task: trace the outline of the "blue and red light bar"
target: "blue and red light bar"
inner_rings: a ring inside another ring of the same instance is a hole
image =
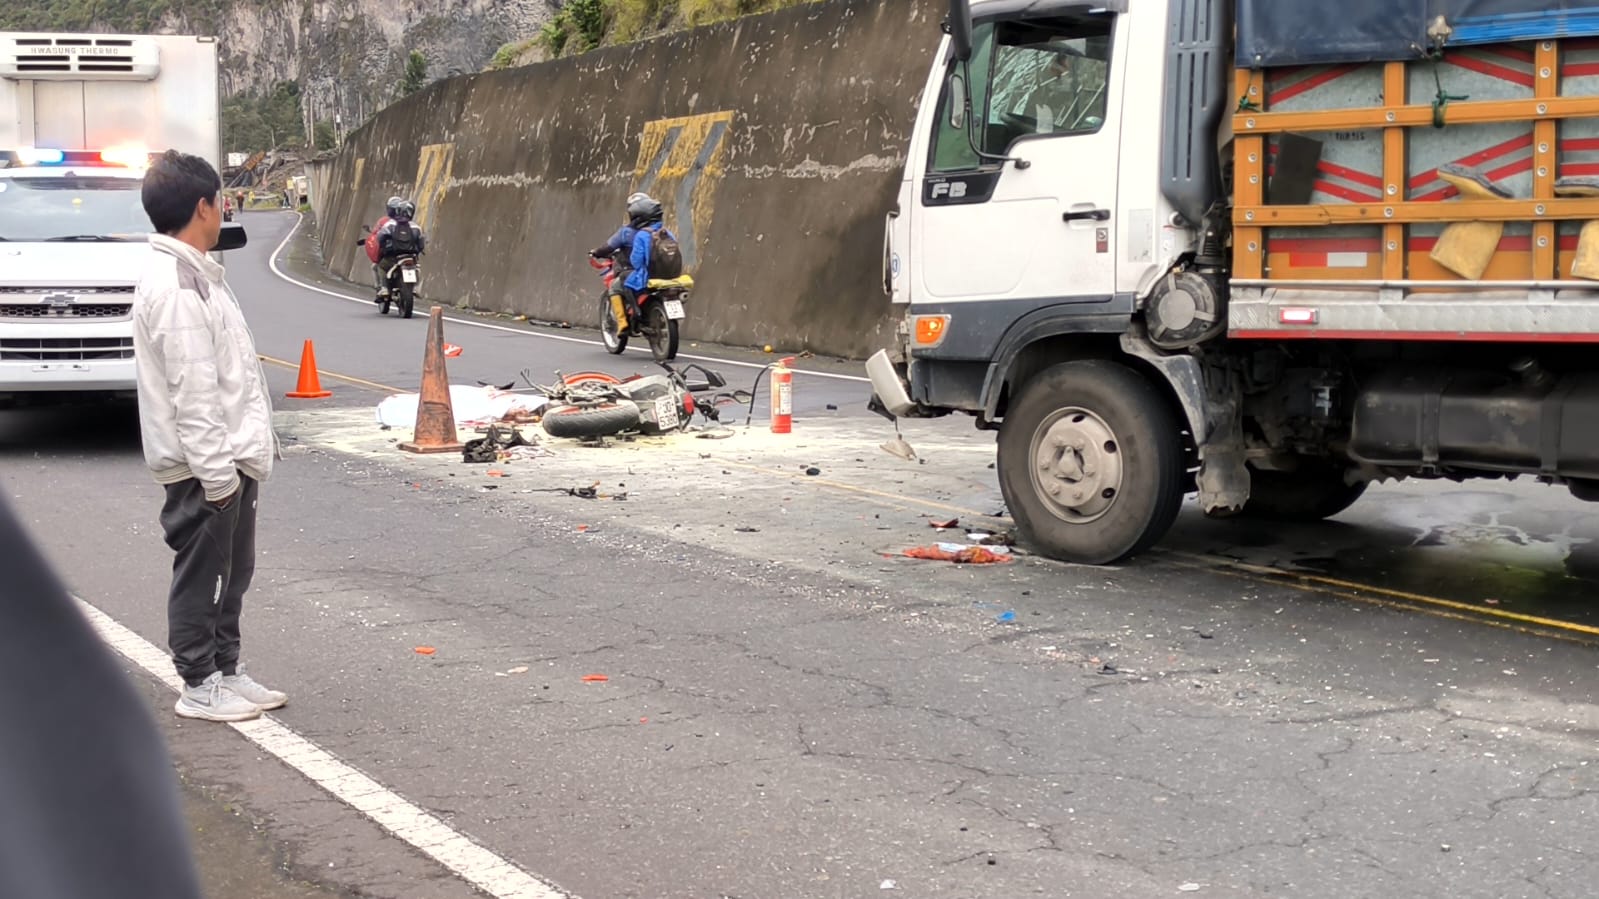
[[[141,169],[147,167],[153,154],[140,147],[117,147],[98,150],[85,149],[75,150],[55,148],[20,148],[13,150],[0,150],[0,168],[71,165],[77,167],[109,167]]]

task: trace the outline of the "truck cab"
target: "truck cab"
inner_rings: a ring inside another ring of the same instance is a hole
[[[1023,540],[1047,556],[1097,565],[1131,557],[1160,541],[1189,493],[1206,513],[1311,521],[1342,512],[1376,480],[1533,477],[1569,488],[1578,499],[1599,499],[1599,364],[1590,359],[1599,331],[1599,167],[1583,156],[1599,144],[1598,15],[1570,17],[1535,0],[1503,0],[1517,17],[1487,16],[1466,0],[1394,8],[1385,0],[1155,0],[953,0],[911,139],[896,208],[887,216],[883,288],[904,314],[894,344],[869,359],[874,409],[890,417],[968,416],[997,436],[999,483]]]

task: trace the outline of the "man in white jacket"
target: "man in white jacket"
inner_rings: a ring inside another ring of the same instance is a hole
[[[243,314],[224,278],[224,269],[207,254],[219,239],[223,218],[220,178],[204,159],[169,150],[149,167],[142,186],[142,203],[153,224],[151,261],[138,286],[132,308],[142,437],[146,461],[167,495],[160,517],[166,541],[176,554],[168,606],[169,647],[185,687],[174,709],[179,716],[216,721],[246,721],[287,703],[285,694],[262,687],[239,669],[241,605],[254,573],[258,486],[269,477],[278,453],[265,377]]]

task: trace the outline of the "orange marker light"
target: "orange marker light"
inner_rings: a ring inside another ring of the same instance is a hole
[[[915,342],[921,346],[934,346],[942,342],[946,334],[950,319],[949,315],[924,315],[915,317],[913,330]]]

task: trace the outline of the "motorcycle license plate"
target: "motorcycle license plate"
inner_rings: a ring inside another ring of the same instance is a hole
[[[417,283],[418,279],[418,273],[415,269],[407,268],[401,271],[402,280],[406,283]]]
[[[663,431],[674,430],[678,428],[681,422],[678,407],[674,397],[668,396],[658,398],[655,402],[655,409],[658,427]]]
[[[685,318],[686,314],[683,302],[680,300],[665,300],[664,305],[668,318],[672,320],[681,320]]]

